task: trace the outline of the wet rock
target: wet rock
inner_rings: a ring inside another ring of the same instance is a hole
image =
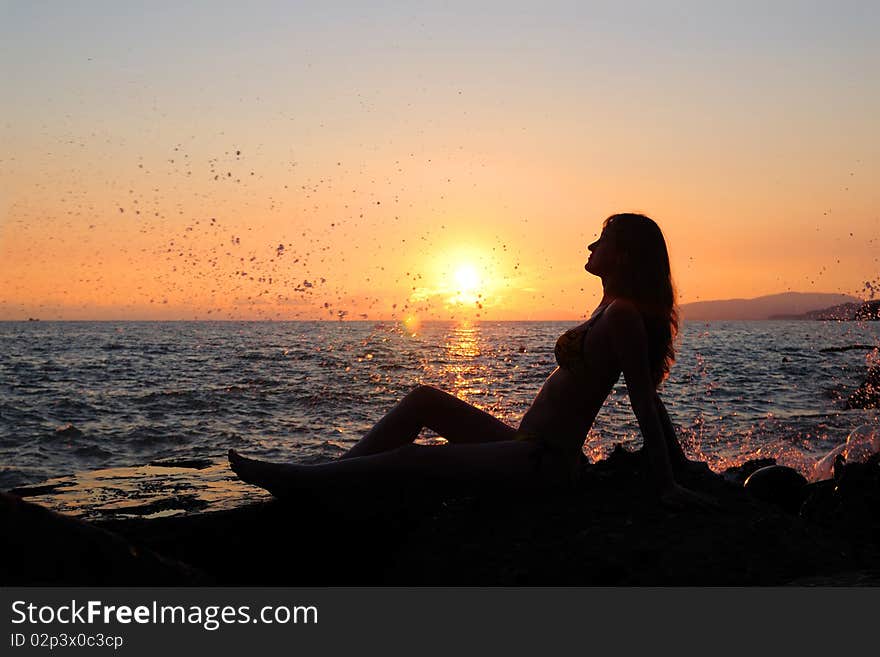
[[[117,502],[107,509],[99,507],[94,510],[100,512],[106,511],[115,515],[134,516],[146,516],[175,515],[202,510],[209,506],[207,502],[193,495],[187,495],[183,494],[159,499],[144,503],[122,504]]]
[[[759,469],[752,473],[745,481],[743,485],[745,490],[753,497],[762,501],[774,504],[791,513],[797,514],[803,501],[803,492],[807,482],[806,478],[794,469],[786,466],[770,465]]]
[[[747,478],[756,471],[762,468],[775,465],[776,463],[775,459],[769,458],[762,458],[749,460],[737,466],[730,467],[725,470],[723,474],[725,479],[739,486],[743,486]]]
[[[880,546],[880,454],[873,454],[864,463],[845,463],[842,458],[835,463],[833,479],[808,485],[806,498],[800,510],[800,516],[809,521],[851,541],[858,546]]]

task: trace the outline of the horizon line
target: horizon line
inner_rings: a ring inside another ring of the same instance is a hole
[[[348,324],[389,323],[406,324],[404,319],[364,319],[350,320],[328,319],[48,319],[0,319],[0,324],[22,323],[26,324],[49,323],[325,323]],[[432,319],[420,320],[420,324],[461,323],[568,323],[578,320],[573,318],[551,319]],[[759,318],[734,318],[692,319],[681,317],[680,322],[759,322],[772,321],[837,321],[837,320],[782,318],[775,317]]]

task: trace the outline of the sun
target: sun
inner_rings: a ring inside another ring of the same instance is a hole
[[[459,293],[463,295],[473,295],[479,288],[481,284],[480,276],[472,265],[468,264],[462,264],[454,271],[454,279]]]
[[[485,283],[481,274],[475,266],[468,262],[463,262],[452,269],[451,291],[453,295],[448,301],[458,306],[477,306],[483,297]]]
[[[478,318],[484,313],[497,306],[502,297],[499,291],[502,287],[496,264],[487,250],[472,246],[455,245],[447,249],[438,249],[426,268],[425,285],[413,287],[409,299],[413,307],[423,313],[444,313],[457,319],[468,317]]]

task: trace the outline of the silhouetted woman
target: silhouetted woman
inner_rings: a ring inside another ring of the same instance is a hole
[[[230,449],[229,464],[242,480],[264,488],[279,498],[289,496],[302,489],[330,482],[360,484],[407,477],[442,484],[454,481],[542,485],[568,482],[576,470],[586,435],[602,405],[622,373],[626,382],[630,401],[644,439],[644,449],[658,494],[665,503],[705,505],[707,499],[677,484],[672,469],[688,465],[656,389],[667,376],[674,357],[674,340],[678,325],[667,247],[657,223],[642,214],[616,214],[606,219],[599,239],[587,247],[591,253],[584,269],[602,279],[604,296],[589,320],[561,335],[554,346],[558,366],[549,376],[516,429],[450,394],[429,386],[419,386],[409,393],[339,460],[317,465],[277,464],[245,458]],[[412,443],[425,426],[446,439],[447,445],[427,446]]]

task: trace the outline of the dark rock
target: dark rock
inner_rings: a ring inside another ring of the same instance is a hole
[[[190,583],[186,562],[222,585],[316,586],[365,585],[775,585],[873,568],[880,560],[877,541],[853,545],[845,535],[751,498],[742,488],[705,468],[690,465],[676,475],[681,483],[716,500],[719,509],[670,510],[662,506],[651,483],[642,453],[617,448],[603,462],[583,465],[580,479],[567,490],[484,487],[429,489],[414,480],[376,488],[313,490],[290,502],[271,501],[224,511],[149,519],[137,518],[105,520],[96,526],[74,521],[74,531],[54,514],[43,524],[3,514],[5,534],[29,538],[18,547],[15,558],[50,563],[59,558],[46,546],[73,545],[74,556],[65,551],[64,562],[38,573],[29,565],[14,582],[65,583],[64,568],[86,568],[76,560],[85,558],[91,579],[118,585],[139,579],[125,573],[147,573],[119,556],[115,560],[88,554],[89,545],[139,550],[137,555],[152,554],[158,573],[150,583]],[[26,553],[34,546],[42,550],[37,558]]]
[[[0,493],[0,585],[23,585],[97,586],[122,585],[202,585],[212,582],[209,578],[190,566],[168,559],[128,541],[120,536],[89,524],[51,511],[8,494]]]
[[[587,468],[576,489],[553,496],[497,497],[451,501],[445,512],[419,527],[386,575],[386,584],[659,585],[779,585],[801,576],[838,572],[853,568],[852,548],[832,535],[821,533],[798,518],[768,505],[756,503],[739,487],[712,473],[691,472],[687,485],[716,499],[721,510],[668,510],[661,506],[648,480],[640,454],[616,450],[608,459]]]
[[[745,480],[743,487],[752,496],[757,499],[774,504],[791,513],[798,513],[803,501],[803,492],[807,482],[806,478],[794,469],[786,466],[772,465],[758,469]]]
[[[856,546],[880,546],[880,454],[873,454],[863,463],[845,463],[841,460],[835,464],[833,479],[812,484],[807,487],[807,495],[800,511],[801,517],[838,535],[849,540]]]
[[[724,478],[733,483],[742,486],[751,474],[762,468],[775,465],[775,459],[769,458],[762,458],[749,460],[737,466],[730,467],[725,470],[723,474]]]

